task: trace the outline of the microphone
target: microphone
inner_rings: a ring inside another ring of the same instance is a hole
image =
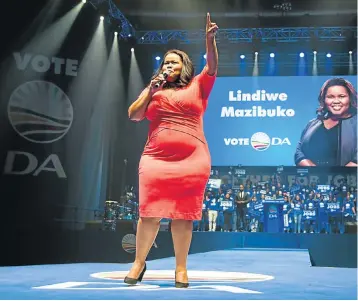
[[[170,73],[169,74],[168,70],[166,70],[162,73],[165,80],[166,78],[167,80],[167,76],[168,77]],[[161,81],[157,82],[154,86],[155,88],[159,88],[163,82],[164,81]]]

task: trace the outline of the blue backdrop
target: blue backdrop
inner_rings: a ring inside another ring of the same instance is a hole
[[[303,130],[309,121],[316,117],[315,113],[318,106],[318,96],[323,83],[332,76],[302,76],[298,77],[233,77],[217,78],[209,99],[209,103],[204,116],[204,129],[212,159],[212,166],[235,166],[239,164],[247,166],[276,166],[280,165],[293,166],[295,149]],[[357,76],[341,76],[349,81],[356,87]]]

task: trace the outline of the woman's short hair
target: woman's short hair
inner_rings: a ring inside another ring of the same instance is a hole
[[[342,86],[346,88],[349,97],[350,103],[349,111],[351,115],[356,115],[357,113],[357,93],[355,89],[351,83],[347,80],[343,78],[332,78],[328,80],[323,84],[318,97],[319,106],[316,112],[319,119],[325,119],[329,117],[329,111],[328,111],[325,103],[325,99],[327,94],[328,89],[333,86]]]
[[[166,56],[173,53],[178,55],[181,58],[182,62],[182,68],[180,76],[179,76],[175,82],[169,83],[171,82],[166,82],[163,87],[164,89],[167,88],[181,88],[186,86],[190,83],[194,76],[194,72],[195,72],[193,64],[188,55],[184,52],[180,50],[176,49],[173,49],[166,52],[162,61],[159,67],[152,77],[152,80],[158,76],[162,71]]]

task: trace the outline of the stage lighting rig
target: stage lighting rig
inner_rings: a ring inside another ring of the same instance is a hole
[[[122,38],[126,39],[129,37],[135,36],[135,30],[133,26],[118,8],[116,4],[115,4],[113,0],[86,0],[90,3],[99,11],[100,15],[105,16],[106,20],[112,25],[114,30],[118,31],[118,35]],[[114,21],[116,18],[119,22]],[[118,29],[114,28],[118,25]],[[114,22],[114,27],[113,25]]]

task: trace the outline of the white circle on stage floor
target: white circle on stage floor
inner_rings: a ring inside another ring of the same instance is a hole
[[[214,271],[188,270],[188,277],[190,282],[255,282],[266,281],[274,279],[274,277],[270,275],[258,274],[254,273],[236,272]],[[144,276],[143,281],[173,281],[175,277],[175,270],[147,270]],[[114,271],[110,272],[102,272],[94,273],[89,276],[96,278],[110,280],[123,280],[128,273],[128,271]]]

